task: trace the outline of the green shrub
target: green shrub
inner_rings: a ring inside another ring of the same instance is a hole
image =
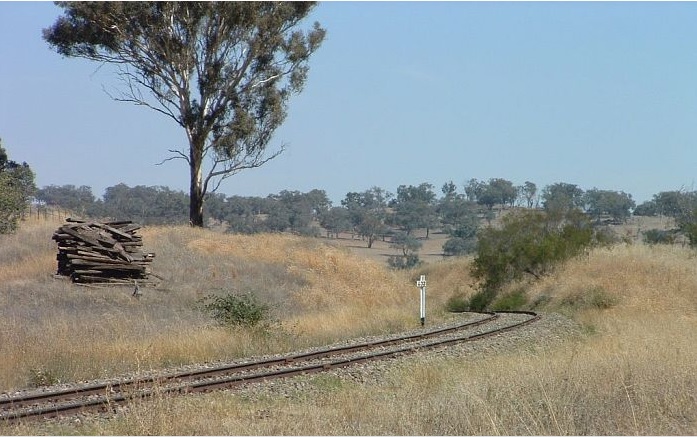
[[[673,244],[675,241],[675,233],[668,230],[651,229],[643,232],[643,238],[644,242],[651,245],[660,244]]]
[[[472,311],[483,311],[492,303],[496,296],[496,291],[493,289],[479,289],[469,300],[468,305],[468,309]]]
[[[526,275],[539,278],[548,273],[557,265],[573,257],[583,254],[589,247],[599,243],[590,222],[586,216],[575,210],[569,211],[563,216],[554,216],[542,211],[532,211],[526,210],[504,216],[500,229],[492,227],[480,231],[476,256],[472,265],[472,275],[480,281],[480,293],[472,297],[471,305],[478,308],[492,303],[500,289],[506,284],[519,279]]]
[[[18,223],[36,190],[34,179],[35,177],[33,172],[26,162],[21,164],[8,159],[8,156],[0,140],[0,234],[7,234],[15,232],[18,226]]]
[[[618,303],[618,299],[610,294],[600,286],[596,286],[586,290],[581,290],[562,299],[560,303],[563,308],[567,308],[573,311],[577,311],[585,309],[607,309],[613,307]]]
[[[444,255],[449,256],[460,256],[469,254],[474,252],[476,248],[476,239],[466,239],[458,237],[450,237],[443,245],[443,251]]]
[[[450,312],[463,312],[469,310],[469,303],[468,299],[464,296],[460,294],[455,294],[448,299],[446,303],[446,310]]]
[[[697,223],[690,223],[682,225],[682,230],[688,239],[691,248],[697,248]]]
[[[268,306],[259,303],[253,295],[249,294],[229,294],[222,296],[211,294],[199,300],[202,310],[210,314],[220,325],[229,327],[238,326],[253,327],[259,324],[265,317],[268,311]]]
[[[594,287],[587,293],[584,300],[588,306],[595,308],[602,309],[607,309],[613,307],[618,304],[618,300],[616,296],[611,295],[601,287]]]
[[[391,268],[399,270],[404,269],[410,269],[422,265],[423,263],[416,254],[409,254],[404,256],[398,255],[390,256],[388,259],[388,264]]]
[[[547,306],[552,300],[551,296],[547,294],[540,294],[531,304],[529,309],[534,310],[538,308],[543,308]]]
[[[60,379],[53,371],[40,368],[31,368],[30,371],[30,385],[34,387],[42,387],[54,385],[58,384],[62,381]]]
[[[524,290],[520,289],[504,295],[499,297],[492,305],[492,309],[495,311],[507,311],[520,310],[527,304],[528,300],[526,294]]]
[[[572,211],[561,223],[550,218],[546,213],[539,211],[523,211],[510,214],[503,219],[501,228],[487,228],[480,233],[476,256],[474,260],[472,271],[474,277],[482,281],[482,288],[498,289],[503,285],[528,273],[537,278],[547,273],[556,264],[579,254],[593,243],[593,230],[587,218]]]

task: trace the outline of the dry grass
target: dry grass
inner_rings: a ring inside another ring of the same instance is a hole
[[[76,429],[78,433],[112,435],[174,435],[178,434],[233,435],[639,435],[694,435],[696,430],[697,355],[690,335],[679,321],[660,327],[659,333],[671,336],[673,340],[656,342],[657,333],[646,323],[625,326],[632,332],[619,336],[597,336],[552,349],[525,347],[483,359],[437,359],[426,362],[405,362],[387,373],[379,385],[363,385],[342,381],[330,376],[306,378],[311,390],[295,397],[273,396],[249,397],[233,393],[221,393],[183,398],[158,398],[154,402],[133,404],[126,414],[108,422],[87,424]],[[53,432],[65,430],[59,427],[43,431]]]
[[[697,323],[697,269],[694,252],[682,248],[633,245],[593,251],[588,257],[569,262],[548,278],[526,286],[531,300],[546,311],[562,311],[586,326],[585,335],[549,347],[533,343],[482,358],[408,360],[387,371],[378,385],[351,384],[326,375],[305,379],[313,390],[293,397],[273,396],[252,397],[230,392],[180,398],[165,397],[134,406],[113,420],[71,426],[0,428],[5,434],[68,433],[92,434],[325,435],[499,435],[579,435],[612,434],[693,435],[697,433],[697,346],[693,338]],[[291,307],[277,333],[261,349],[280,349],[362,333],[404,328],[416,321],[411,302],[417,294],[413,282],[419,273],[426,273],[429,281],[429,316],[446,317],[440,308],[453,292],[472,293],[467,259],[449,260],[426,266],[421,272],[392,273],[381,265],[315,241],[288,236],[238,237],[182,228],[157,228],[144,231],[145,243],[156,242],[156,269],[170,278],[168,290],[151,290],[138,302],[124,292],[82,289],[44,279],[42,284],[54,290],[50,293],[33,290],[44,271],[34,270],[35,276],[15,279],[16,291],[2,284],[0,333],[17,337],[9,348],[0,342],[2,356],[12,356],[12,365],[1,364],[0,375],[53,355],[54,360],[66,346],[87,367],[86,343],[97,361],[92,372],[144,365],[154,365],[167,360],[193,361],[227,353],[214,348],[238,347],[233,354],[258,351],[253,333],[233,333],[208,326],[202,316],[187,306],[208,290],[220,287],[266,290],[268,298]],[[60,333],[54,350],[47,339],[36,349],[27,344],[50,330]],[[78,316],[90,313],[92,331],[70,339],[85,326]],[[132,337],[124,323],[135,323],[146,334]],[[263,276],[264,288],[246,274],[247,270]],[[22,359],[21,339],[34,357]],[[29,333],[12,332],[14,324]]]
[[[279,352],[328,343],[355,336],[402,330],[419,322],[406,300],[414,287],[403,273],[392,272],[380,265],[319,241],[284,235],[236,236],[185,227],[144,228],[142,233],[147,250],[157,253],[152,269],[167,279],[158,289],[145,289],[141,299],[131,297],[129,288],[84,288],[54,278],[56,247],[51,237],[57,223],[33,222],[25,224],[17,234],[0,237],[0,355],[0,390],[11,390],[47,382],[79,380],[181,364]],[[209,293],[251,293],[272,306],[272,317],[277,321],[266,332],[242,329],[231,330],[215,326],[210,318],[198,309],[198,301]]]

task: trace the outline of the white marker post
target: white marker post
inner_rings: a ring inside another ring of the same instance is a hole
[[[425,322],[425,317],[426,313],[425,309],[426,289],[426,280],[425,275],[421,275],[419,280],[416,284],[420,289],[420,316],[421,326],[424,326]]]

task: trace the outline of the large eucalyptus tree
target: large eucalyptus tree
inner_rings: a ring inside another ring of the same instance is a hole
[[[52,26],[43,31],[44,38],[59,54],[115,65],[124,87],[113,99],[148,107],[170,118],[184,129],[189,143],[187,149],[169,151],[173,154],[165,160],[180,158],[187,162],[190,175],[190,219],[193,226],[203,226],[203,206],[205,194],[216,190],[224,179],[245,169],[259,167],[282,152],[282,145],[274,153],[266,153],[273,133],[284,121],[289,96],[302,90],[307,77],[309,57],[320,47],[326,32],[316,21],[308,31],[299,28],[316,3],[305,2],[57,2],[64,12]]]

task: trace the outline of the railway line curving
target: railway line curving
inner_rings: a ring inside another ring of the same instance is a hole
[[[436,329],[427,330],[423,329],[415,333],[335,347],[323,348],[310,351],[269,358],[192,370],[187,370],[106,382],[82,384],[64,388],[0,396],[0,423],[14,423],[27,420],[56,417],[84,412],[109,411],[134,399],[147,398],[156,394],[173,394],[203,392],[240,387],[251,383],[339,369],[367,362],[400,356],[426,350],[440,348],[459,343],[476,341],[517,329],[541,319],[537,313],[526,311],[512,311],[491,313],[476,313],[476,320]]]

